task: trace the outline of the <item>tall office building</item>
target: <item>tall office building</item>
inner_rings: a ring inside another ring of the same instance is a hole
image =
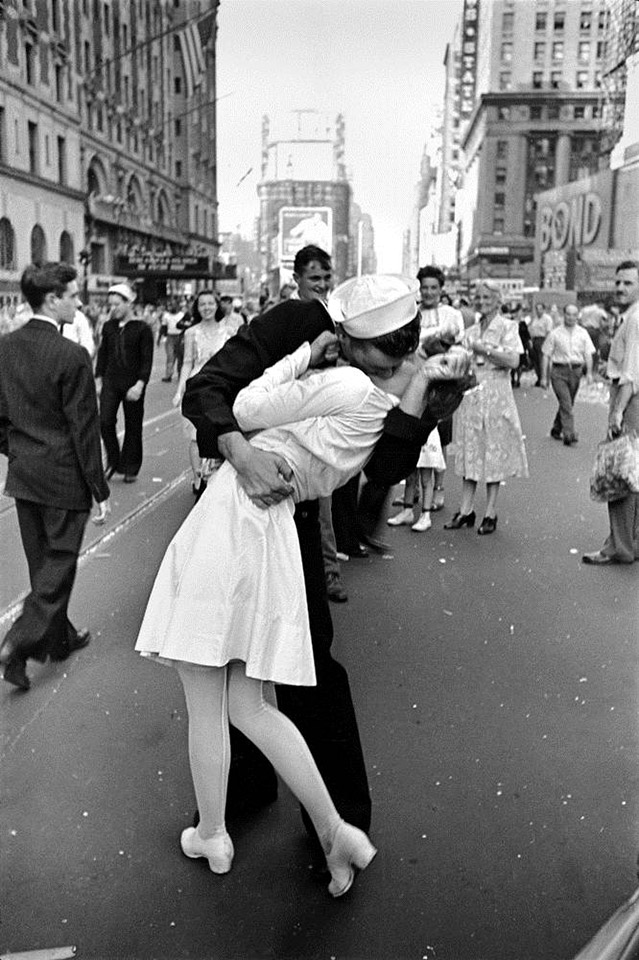
[[[609,15],[605,0],[465,0],[460,35],[460,113],[464,159],[463,184],[456,194],[457,250],[462,275],[470,281],[485,275],[535,284],[534,241],[536,222],[536,195],[543,190],[578,179],[597,170],[604,161],[600,149],[602,118],[601,84]]]
[[[3,0],[0,21],[0,295],[16,297],[20,273],[28,263],[54,258],[85,265],[84,287],[89,296],[102,295],[127,262],[134,276],[147,277],[141,293],[161,295],[171,274],[162,273],[160,260],[214,262],[217,249],[217,220],[215,114],[215,23],[218,0],[178,0],[174,3],[139,0]]]

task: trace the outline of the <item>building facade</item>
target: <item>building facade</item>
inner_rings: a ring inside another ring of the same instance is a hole
[[[217,209],[215,119],[215,43],[217,0],[180,0],[172,3],[113,0],[3,0],[0,21],[0,296],[17,297],[19,276],[28,263],[59,258],[79,265],[85,296],[99,299],[116,278],[140,279],[140,295],[151,300],[166,293],[174,264],[208,258],[213,272],[217,248]],[[197,29],[200,43],[200,70],[184,57],[186,28]],[[153,270],[139,260],[139,274],[131,271],[130,256],[157,254]]]
[[[457,254],[461,273],[469,282],[485,276],[522,279],[527,286],[536,283],[535,244],[538,193],[594,174],[607,163],[601,149],[602,113],[602,78],[609,14],[605,0],[480,0],[477,24],[475,106],[463,130],[461,144],[464,154],[463,183],[456,196]]]

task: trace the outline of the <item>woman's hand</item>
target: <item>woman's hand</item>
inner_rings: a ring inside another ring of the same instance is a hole
[[[309,368],[317,367],[334,363],[338,359],[340,354],[338,338],[332,331],[323,331],[311,344],[311,357],[309,361]]]

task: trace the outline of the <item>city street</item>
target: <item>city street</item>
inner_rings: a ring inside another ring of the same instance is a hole
[[[313,871],[296,804],[284,786],[277,802],[251,820],[229,825],[237,851],[232,873],[222,878],[181,854],[178,837],[195,810],[186,749],[186,719],[181,687],[174,671],[142,660],[132,648],[162,551],[193,503],[180,414],[169,405],[176,385],[161,383],[163,351],[158,350],[146,407],[145,460],[138,484],[112,483],[113,512],[106,527],[90,525],[70,610],[73,621],[92,630],[92,645],[64,663],[28,665],[33,684],[27,695],[0,683],[2,777],[0,827],[4,883],[0,954],[75,945],[78,960],[497,960],[570,960],[636,886],[639,799],[637,703],[638,575],[635,566],[585,567],[580,554],[600,547],[607,532],[607,508],[589,500],[588,478],[597,442],[605,433],[606,409],[602,402],[577,402],[578,446],[567,448],[548,436],[556,406],[553,394],[526,385],[516,392],[532,476],[503,486],[498,504],[499,524],[493,537],[477,537],[475,530],[443,531],[457,503],[462,482],[448,470],[445,507],[427,533],[387,528],[393,553],[342,564],[349,603],[333,607],[336,657],[348,668],[374,797],[372,837],[380,854],[343,900],[333,901]],[[11,501],[0,500],[0,521],[4,561],[0,583],[0,619],[3,634],[28,583]]]

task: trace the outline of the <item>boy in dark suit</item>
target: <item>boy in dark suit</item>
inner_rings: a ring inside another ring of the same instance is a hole
[[[90,358],[84,349],[61,335],[62,324],[72,322],[79,303],[75,268],[62,262],[27,267],[21,278],[21,291],[35,313],[26,325],[0,339],[0,452],[9,458],[5,494],[15,498],[21,537],[29,569],[31,588],[21,613],[0,645],[0,663],[6,681],[26,691],[31,685],[25,669],[27,658],[61,660],[89,643],[89,631],[78,631],[68,620],[67,609],[75,577],[81,543],[93,498],[99,506],[96,522],[103,522],[109,510],[109,491],[103,472],[95,385]]]

